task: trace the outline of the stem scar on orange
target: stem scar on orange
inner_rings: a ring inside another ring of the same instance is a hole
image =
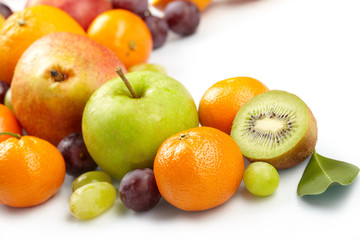
[[[41,204],[57,193],[63,183],[65,176],[65,162],[61,154],[56,147],[46,141],[36,137],[30,136],[26,136],[22,137],[15,134],[3,132],[2,134],[10,134],[15,136],[4,141],[0,142],[0,203],[13,207],[29,207]]]
[[[145,22],[135,14],[129,11],[121,9],[114,9],[100,14],[92,23],[88,29],[88,37],[114,51],[127,68],[137,64],[146,62],[150,56],[153,48],[153,44],[151,34]]]
[[[204,94],[200,101],[199,108],[199,116],[201,125],[216,128],[230,135],[233,121],[240,108],[251,99],[257,95],[269,90],[264,84],[254,78],[246,77],[234,77],[236,78],[231,78],[220,81],[211,86]]]
[[[9,83],[10,84],[12,79],[15,67],[19,59],[25,50],[34,42],[38,39],[52,32],[71,32],[83,35],[85,35],[83,28],[69,15],[65,12],[57,8],[45,5],[40,5],[27,8],[11,15],[5,22],[0,31],[0,79]]]
[[[171,204],[178,208],[188,211],[198,211],[210,209],[225,203],[237,190],[241,182],[244,169],[244,161],[239,147],[231,137],[223,132],[214,128],[204,127],[197,127],[176,134],[164,141],[158,150],[154,163],[154,173],[157,185],[162,196]]]
[[[0,132],[11,132],[17,134],[22,134],[22,130],[15,116],[11,110],[4,105],[2,104],[0,104]],[[0,142],[5,140],[11,137],[11,135],[0,135]]]

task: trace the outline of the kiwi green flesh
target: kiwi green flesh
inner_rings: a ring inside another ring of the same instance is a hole
[[[252,161],[266,161],[273,165],[279,169],[288,168],[296,165],[307,158],[311,154],[316,142],[317,136],[317,132],[316,121],[308,107],[300,98],[293,94],[284,91],[276,90],[272,90],[255,97],[243,106],[239,111],[233,123],[231,134],[232,138],[236,141],[245,157]]]

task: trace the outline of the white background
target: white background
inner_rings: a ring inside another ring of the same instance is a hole
[[[183,83],[192,94],[197,104],[207,88],[217,81],[236,76],[248,76],[256,78],[264,83],[271,89],[280,89],[294,93],[304,100],[312,110],[317,120],[319,133],[316,149],[322,155],[354,164],[360,166],[359,150],[360,146],[359,108],[360,98],[359,90],[360,68],[360,38],[359,34],[360,16],[360,0],[218,0],[202,14],[201,24],[196,34],[182,39],[171,34],[165,46],[153,52],[150,61],[164,66],[170,75]],[[336,186],[319,196],[297,197],[296,192],[297,185],[306,166],[307,161],[292,169],[279,171],[281,184],[275,194],[266,198],[252,197],[241,184],[238,192],[225,204],[217,208],[202,212],[184,212],[162,201],[151,211],[139,215],[122,207],[118,198],[112,208],[103,215],[93,220],[81,222],[72,217],[68,208],[68,202],[71,192],[71,177],[67,176],[65,183],[57,195],[41,206],[25,209],[17,209],[0,206],[0,239],[107,239],[302,239],[360,239],[359,223],[360,205],[360,191],[358,178],[352,185],[345,187]],[[24,1],[9,0],[2,2],[7,2],[16,10],[21,9]],[[118,181],[113,184],[118,187]]]

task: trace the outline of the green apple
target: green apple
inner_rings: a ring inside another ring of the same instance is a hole
[[[86,103],[92,93],[104,83],[117,76],[115,71],[118,66],[123,66],[121,62],[113,52],[99,44],[88,38],[74,33],[61,32],[57,32],[45,36],[32,44],[24,53],[17,64],[11,86],[12,95],[11,100],[13,108],[21,124],[28,134],[39,137],[48,141],[56,146],[62,139],[71,133],[81,131],[82,113]]]
[[[162,74],[149,71],[140,71],[126,74],[126,76],[135,94],[131,93],[121,78],[116,78],[108,82],[101,87],[92,95],[87,103],[83,113],[82,128],[84,140],[89,153],[100,167],[114,178],[120,179],[131,170],[139,168],[151,168],[158,148],[165,139],[179,132],[199,125],[197,109],[192,96],[182,84],[174,79]]]
[[[156,72],[164,74],[166,74],[166,72],[165,68],[160,65],[156,64],[148,63],[143,63],[135,65],[134,65],[128,69],[128,72],[143,71],[149,71]]]

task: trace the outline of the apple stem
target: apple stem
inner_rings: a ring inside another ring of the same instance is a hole
[[[133,97],[134,98],[138,98],[130,83],[123,72],[121,67],[118,67],[116,70],[116,72],[124,82],[126,86],[130,92]]]
[[[65,75],[56,70],[50,70],[50,73],[53,78],[56,82],[60,82],[65,80]]]
[[[11,132],[0,132],[0,135],[10,135],[18,139],[21,139],[21,135],[20,134],[16,134]]]

